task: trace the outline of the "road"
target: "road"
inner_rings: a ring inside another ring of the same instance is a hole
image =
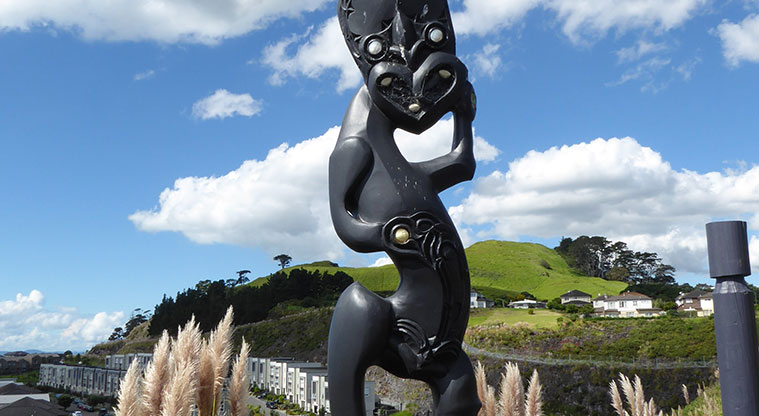
[[[279,410],[271,410],[266,407],[266,401],[259,399],[251,394],[248,399],[248,403],[254,406],[260,406],[262,410],[266,416],[286,416],[286,412]]]

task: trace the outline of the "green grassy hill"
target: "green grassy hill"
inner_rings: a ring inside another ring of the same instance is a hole
[[[474,244],[466,250],[470,268],[472,286],[489,297],[500,297],[507,294],[514,294],[525,291],[530,293],[540,299],[552,299],[568,291],[576,289],[593,295],[604,294],[616,295],[626,288],[626,283],[612,282],[580,275],[570,269],[565,260],[553,250],[539,244],[498,241],[485,241]],[[378,292],[391,292],[396,289],[399,281],[398,273],[393,265],[360,268],[336,267],[328,262],[319,262],[311,264],[294,266],[285,269],[285,273],[294,268],[302,268],[310,271],[317,270],[333,273],[343,271],[371,290]],[[267,276],[250,283],[257,286],[266,282]]]
[[[625,283],[608,281],[598,278],[583,276],[571,270],[566,261],[553,250],[539,244],[498,241],[490,241],[478,242],[467,249],[472,286],[479,289],[490,288],[518,292],[526,291],[541,299],[551,299],[574,289],[590,294],[594,297],[600,294],[616,295],[627,287]]]

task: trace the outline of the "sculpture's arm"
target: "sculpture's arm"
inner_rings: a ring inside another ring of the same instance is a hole
[[[470,84],[464,93],[459,105],[453,110],[454,126],[452,150],[447,154],[428,161],[413,164],[417,169],[421,169],[430,179],[438,193],[461,182],[471,180],[474,174],[476,166],[473,151],[473,137],[472,124],[475,112],[472,88]]]
[[[365,180],[370,173],[373,165],[373,152],[367,143],[361,138],[351,137],[339,141],[329,160],[329,188],[331,216],[336,232],[343,242],[352,249],[358,252],[374,252],[382,250],[382,224],[365,222],[360,217],[358,210],[358,195]]]

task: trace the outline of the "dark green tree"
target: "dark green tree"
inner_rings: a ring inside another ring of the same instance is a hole
[[[283,269],[289,265],[292,259],[292,257],[286,254],[281,254],[274,257],[273,260],[278,261],[282,269]]]

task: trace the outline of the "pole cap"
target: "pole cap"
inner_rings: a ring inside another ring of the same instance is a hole
[[[746,222],[742,221],[726,221],[722,222],[714,222],[706,224],[706,230],[710,276],[714,278],[733,276],[740,276],[744,277],[751,274],[748,245],[747,226]]]

